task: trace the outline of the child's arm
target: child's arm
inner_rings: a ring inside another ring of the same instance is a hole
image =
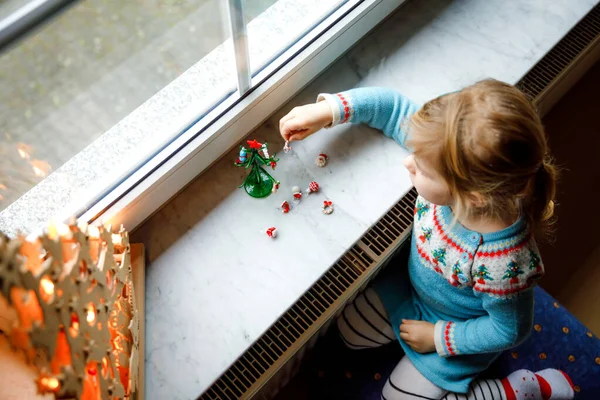
[[[434,335],[435,346],[439,355],[444,357],[465,354],[472,354],[502,351],[513,347],[526,339],[532,329],[534,312],[533,308],[534,298],[533,287],[510,297],[493,295],[486,293],[481,293],[484,308],[488,315],[462,322],[444,321],[439,321],[435,324]]]
[[[378,87],[368,87],[349,90],[334,95],[328,94],[320,94],[317,101],[325,100],[331,108],[333,115],[331,127],[343,122],[364,123],[376,129],[380,130],[387,136],[392,138],[404,147],[407,136],[403,123],[421,107],[395,90]]]
[[[373,87],[354,89],[336,94],[320,94],[316,103],[294,108],[280,120],[280,130],[284,140],[301,140],[324,127],[331,127],[341,123],[351,122],[356,123],[365,123],[374,128],[381,130],[387,136],[392,138],[404,146],[407,133],[403,130],[402,123],[419,109],[418,105],[396,91],[390,89]]]

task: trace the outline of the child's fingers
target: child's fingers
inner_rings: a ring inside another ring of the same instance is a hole
[[[293,131],[292,135],[289,137],[289,141],[293,141],[302,140],[306,138],[310,132],[310,130],[308,129],[303,129],[301,130]]]
[[[402,323],[408,325],[416,324],[417,323],[421,321],[416,320],[410,320],[402,319]]]
[[[290,137],[294,134],[294,131],[299,129],[299,124],[295,121],[293,117],[281,123],[281,125],[280,130],[281,134],[285,140],[289,141]]]
[[[285,123],[294,117],[294,113],[290,112],[280,119],[279,126],[280,131],[283,135],[283,128]]]
[[[400,337],[405,341],[407,341],[409,338],[409,334],[406,332],[400,332]]]
[[[283,125],[282,134],[286,140],[290,141],[303,139],[305,137],[308,130],[306,126],[303,122],[298,120],[296,117],[292,119],[287,121]]]
[[[292,133],[286,125],[287,122],[280,122],[280,133],[282,137],[285,141],[289,141],[290,137],[292,134]]]

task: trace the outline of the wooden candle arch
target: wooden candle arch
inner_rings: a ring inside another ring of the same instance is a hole
[[[80,227],[73,225],[50,226],[47,233],[30,242],[21,236],[12,240],[0,233],[0,301],[7,303],[13,317],[6,335],[14,349],[22,351],[27,362],[35,366],[39,374],[36,382],[39,394],[53,394],[56,399],[93,399],[136,398],[140,387],[138,369],[140,346],[140,328],[132,278],[129,237],[125,229],[113,234],[110,227]]]

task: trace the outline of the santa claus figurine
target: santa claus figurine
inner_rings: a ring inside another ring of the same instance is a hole
[[[325,167],[328,161],[328,157],[326,154],[322,153],[317,156],[315,163],[318,167]]]

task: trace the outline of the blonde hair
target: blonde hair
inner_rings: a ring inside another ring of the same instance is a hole
[[[410,137],[408,144],[413,150],[416,157],[422,157],[431,162],[449,186],[453,201],[453,210],[456,218],[478,216],[500,219],[510,216],[522,215],[527,221],[532,233],[545,234],[553,214],[557,172],[549,152],[547,141],[541,121],[530,101],[514,86],[489,78],[457,92],[441,96],[426,103],[408,122]]]

